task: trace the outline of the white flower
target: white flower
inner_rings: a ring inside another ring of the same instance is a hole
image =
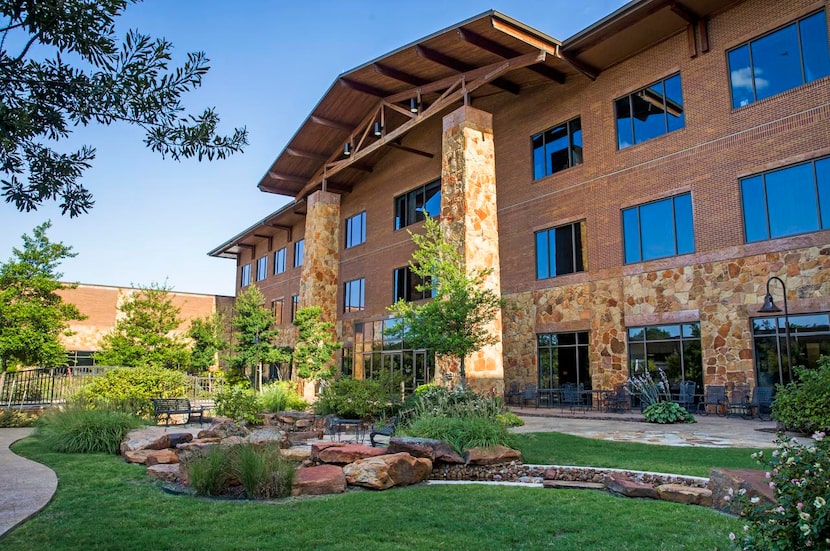
[[[753,504],[757,504],[760,500],[760,498],[756,496],[750,499],[750,502]]]
[[[799,515],[800,518],[805,521],[809,521],[811,518],[811,516],[807,513],[802,511]]]
[[[826,503],[825,499],[823,497],[819,496],[814,500],[814,506],[818,509],[822,508]]]
[[[810,531],[810,526],[806,524],[802,524],[799,526],[801,530],[805,535],[809,533]]]
[[[731,541],[735,541],[736,537],[734,533],[730,532],[729,534],[729,538]]]

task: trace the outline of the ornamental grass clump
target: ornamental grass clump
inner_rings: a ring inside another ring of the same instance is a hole
[[[262,405],[267,412],[277,412],[289,410],[298,410],[302,411],[307,409],[309,405],[297,391],[296,383],[289,381],[275,381],[264,386],[259,398]]]
[[[77,406],[69,406],[65,409],[47,412],[37,423],[37,431],[49,449],[61,453],[99,453],[118,454],[121,442],[129,431],[143,425],[143,421],[131,413],[117,410],[101,409],[87,409]]]
[[[645,407],[643,411],[646,422],[663,424],[686,423],[692,423],[696,422],[693,415],[678,403],[672,402],[669,383],[663,369],[658,369],[659,381],[654,381],[649,371],[645,370],[643,374],[631,376],[628,381],[630,390],[640,397],[641,402]]]
[[[753,458],[766,468],[766,475],[770,487],[774,492],[776,503],[769,504],[757,497],[749,498],[742,492],[736,497],[746,521],[741,534],[730,533],[729,538],[737,549],[789,551],[830,549],[830,452],[830,444],[825,431],[813,433],[811,443],[803,444],[779,434],[775,450],[754,452]]]
[[[247,443],[234,446],[214,446],[186,456],[182,463],[191,486],[197,495],[212,496],[242,496],[252,499],[269,499],[287,497],[291,492],[296,466],[281,455],[278,447],[272,444],[260,445]]]
[[[410,421],[401,433],[409,436],[442,440],[448,443],[456,452],[461,453],[471,448],[480,447],[488,447],[498,445],[513,447],[513,438],[508,432],[506,426],[493,418],[481,417],[450,417],[420,416]]]

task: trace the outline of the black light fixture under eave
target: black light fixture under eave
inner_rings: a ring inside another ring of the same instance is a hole
[[[373,132],[374,136],[379,137],[383,134],[382,133],[383,128],[380,122],[381,121],[375,121],[374,125],[373,126]]]
[[[409,108],[410,112],[414,113],[418,113],[419,111],[418,99],[414,97],[410,99],[410,106]]]
[[[344,144],[343,153],[346,156],[350,156],[352,152],[352,148],[351,143],[348,142]]]

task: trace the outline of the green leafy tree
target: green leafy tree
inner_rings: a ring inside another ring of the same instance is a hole
[[[246,374],[253,371],[262,364],[288,362],[291,356],[281,347],[275,343],[280,331],[275,326],[272,312],[264,306],[264,294],[254,285],[250,285],[237,296],[235,306],[235,313],[232,319],[232,325],[234,333],[234,343],[230,359],[230,370],[226,377],[231,384],[247,380]]]
[[[298,375],[303,378],[317,380],[330,380],[334,375],[334,365],[333,356],[334,352],[342,347],[342,343],[337,341],[333,337],[333,331],[334,323],[321,320],[322,310],[318,305],[299,309],[296,313],[294,323],[298,330],[298,341],[294,348],[293,359]]]
[[[462,388],[466,387],[465,357],[498,340],[488,327],[503,305],[499,295],[485,286],[486,279],[493,271],[489,268],[467,270],[462,256],[455,246],[444,238],[438,222],[430,217],[424,223],[425,234],[410,234],[417,247],[410,262],[410,269],[425,283],[417,287],[420,292],[432,290],[433,300],[423,303],[410,303],[400,300],[388,309],[402,321],[389,330],[396,336],[405,339],[414,348],[431,348],[438,357],[454,358],[458,360]]]
[[[33,229],[33,235],[22,235],[23,249],[12,248],[13,257],[0,266],[0,372],[4,373],[10,365],[32,366],[39,365],[47,366],[66,365],[66,352],[58,337],[67,330],[69,320],[85,319],[75,305],[64,303],[56,291],[74,286],[58,282],[63,275],[56,270],[62,260],[76,256],[71,247],[60,242],[52,243],[46,234],[52,223],[46,222]]]
[[[218,116],[211,107],[196,115],[186,114],[182,105],[182,96],[201,86],[202,79],[209,69],[208,60],[203,52],[189,53],[183,66],[169,69],[173,45],[164,39],[154,39],[137,31],[129,31],[121,43],[115,32],[115,22],[128,5],[139,0],[0,0],[0,185],[3,197],[21,211],[35,210],[47,200],[59,200],[63,212],[73,217],[86,212],[93,206],[92,194],[78,181],[95,156],[95,149],[86,145],[71,153],[57,152],[52,146],[69,136],[72,126],[124,122],[139,126],[146,132],[144,144],[154,151],[177,160],[184,158],[224,158],[247,145],[247,130],[238,127],[230,136],[217,135]]]
[[[103,365],[133,367],[151,366],[178,369],[186,369],[190,363],[190,351],[186,342],[173,332],[182,322],[180,315],[181,309],[175,305],[168,286],[153,283],[146,287],[141,287],[120,305],[119,310],[122,316],[117,320],[114,329],[102,338],[100,351],[95,354],[96,364]]]
[[[226,317],[220,312],[216,312],[208,316],[192,320],[188,335],[193,341],[191,353],[191,367],[197,372],[207,371],[218,364],[219,354],[227,349],[229,344],[225,335]]]

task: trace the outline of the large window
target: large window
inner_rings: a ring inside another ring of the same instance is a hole
[[[365,279],[363,278],[353,280],[349,281],[344,284],[344,312],[352,312],[365,310]]]
[[[746,242],[752,242],[826,229],[830,229],[830,158],[825,158],[742,179],[741,186]]]
[[[299,308],[299,295],[293,295],[291,302],[291,323],[293,323],[295,319],[297,311]]]
[[[573,384],[582,385],[586,390],[591,388],[591,380],[589,372],[588,345],[588,332],[574,332],[570,333],[537,334],[538,382],[539,388],[548,389],[561,387],[566,384]]]
[[[251,281],[251,263],[243,265],[241,269],[240,285],[243,287],[250,285]]]
[[[830,73],[830,59],[825,12],[823,10],[768,34],[750,41],[728,52],[728,58],[733,108],[738,108],[826,76]]]
[[[585,258],[582,240],[584,221],[541,231],[535,234],[536,250],[536,267],[537,279],[544,279],[567,274],[584,271],[585,267]]]
[[[393,303],[401,300],[408,302],[431,298],[433,295],[433,288],[423,288],[423,290],[418,290],[422,285],[422,279],[408,266],[394,269],[393,280]]]
[[[441,203],[441,184],[440,180],[436,180],[395,198],[395,229],[397,230],[420,221],[423,221],[426,213],[431,217],[437,217],[440,215]]]
[[[352,368],[354,377],[360,379],[374,379],[382,383],[391,394],[400,393],[402,383],[406,393],[412,393],[417,386],[434,381],[434,354],[430,351],[422,349],[413,349],[406,339],[390,335],[389,330],[401,323],[397,318],[376,321],[358,322],[354,324],[354,343]]]
[[[274,253],[274,275],[282,273],[286,271],[286,260],[287,252],[285,246]]]
[[[690,253],[694,252],[694,237],[691,195],[688,193],[622,210],[625,256],[625,263],[631,263]]]
[[[623,149],[685,127],[684,112],[680,75],[676,74],[615,101],[615,108],[618,142],[618,149]]]
[[[680,324],[639,327],[628,328],[629,363],[629,371],[631,375],[642,374],[646,369],[651,372],[655,381],[659,380],[656,371],[662,369],[673,387],[679,387],[679,383],[684,380],[694,381],[697,385],[697,392],[701,391],[703,383],[701,337],[700,339],[700,323],[686,323]]]
[[[784,317],[776,317],[756,318],[752,320],[757,380],[759,386],[772,386],[777,383],[786,384],[792,380],[793,374],[791,367],[800,365],[810,368],[816,368],[821,355],[830,355],[830,316],[826,313],[789,316],[791,366],[787,360],[786,328]]]
[[[267,272],[267,256],[263,256],[257,260],[256,277],[256,281],[261,281],[267,278],[268,273]]]
[[[364,211],[359,214],[346,219],[345,230],[345,248],[349,248],[366,242],[366,212]]]
[[[301,239],[294,243],[294,252],[293,267],[296,268],[302,266],[303,262],[304,250],[304,239]]]
[[[274,320],[275,325],[282,325],[283,320],[284,299],[281,297],[272,301],[272,312]]]
[[[567,122],[540,133],[532,137],[533,164],[534,170],[534,179],[539,179],[546,176],[583,163],[582,133],[580,117]]]

